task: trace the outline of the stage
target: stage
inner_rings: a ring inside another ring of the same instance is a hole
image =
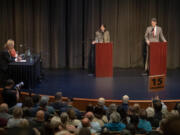
[[[114,72],[114,77],[112,78],[98,78],[91,76],[89,76],[87,71],[85,70],[66,70],[62,69],[60,70],[44,70],[45,76],[43,80],[37,85],[35,89],[33,89],[33,93],[49,95],[54,95],[57,91],[61,91],[65,97],[82,98],[88,98],[93,99],[101,97],[105,97],[107,99],[114,99],[116,100],[121,99],[122,96],[126,94],[130,96],[130,99],[135,100],[147,100],[152,98],[152,96],[158,95],[162,99],[169,99],[167,100],[176,99],[180,99],[180,69],[172,70],[168,70],[167,74],[166,83],[166,87],[164,91],[156,92],[149,92],[148,89],[148,76],[146,76],[142,75],[143,71],[142,69],[115,69]]]

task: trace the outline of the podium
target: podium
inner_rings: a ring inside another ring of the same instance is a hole
[[[166,75],[167,69],[167,42],[151,42],[149,48],[149,74],[150,76],[157,75]]]
[[[97,43],[95,46],[95,73],[96,77],[112,77],[113,75],[113,54],[112,56],[113,52],[113,47],[112,43]]]

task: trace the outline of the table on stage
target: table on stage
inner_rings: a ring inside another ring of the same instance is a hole
[[[9,64],[8,69],[9,77],[14,80],[16,84],[22,82],[24,82],[24,88],[34,88],[37,83],[39,78],[40,78],[40,56],[38,55],[34,55],[32,59],[27,59],[26,62],[13,62]]]

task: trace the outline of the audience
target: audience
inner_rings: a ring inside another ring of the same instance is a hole
[[[0,104],[0,134],[8,134],[39,135],[100,135],[104,133],[108,135],[115,133],[122,135],[135,135],[139,134],[148,135],[180,135],[180,103],[177,103],[174,109],[168,112],[167,107],[159,98],[152,99],[152,106],[145,109],[142,109],[140,105],[136,103],[132,105],[129,104],[129,97],[125,94],[122,99],[122,104],[118,105],[113,103],[108,106],[105,105],[105,98],[99,98],[97,104],[95,105],[90,104],[86,107],[86,111],[83,113],[73,106],[73,99],[68,99],[67,103],[62,100],[62,92],[57,92],[54,97],[56,101],[49,103],[49,97],[45,96],[40,97],[39,95],[28,96],[24,97],[22,101],[22,105],[17,105],[17,95],[16,91],[11,88],[13,83],[10,79],[7,84],[3,93],[4,99],[4,103]],[[9,102],[11,101],[6,99],[10,97],[12,96],[15,103]],[[9,104],[11,108],[7,108]]]

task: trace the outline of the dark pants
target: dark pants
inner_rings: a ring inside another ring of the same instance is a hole
[[[89,55],[88,68],[88,72],[92,74],[95,74],[95,45],[91,45]]]

